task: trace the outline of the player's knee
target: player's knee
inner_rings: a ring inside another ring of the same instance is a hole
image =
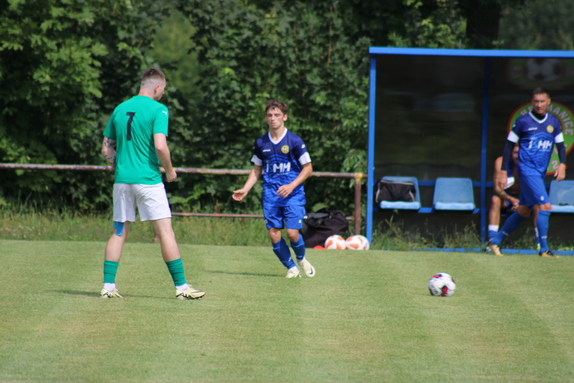
[[[524,205],[520,205],[517,210],[518,214],[526,218],[530,217],[532,210],[528,207]]]
[[[298,230],[287,230],[287,235],[290,241],[292,242],[296,242],[300,239],[299,238],[300,235]]]
[[[156,237],[160,240],[158,241],[163,242],[167,240],[175,240],[175,234],[173,230],[163,230],[156,232]]]
[[[552,209],[552,207],[550,203],[546,203],[548,204],[538,205],[538,209],[534,208],[533,209],[533,210],[546,211],[551,211]]]
[[[268,232],[270,238],[272,242],[272,243],[276,243],[280,241],[282,236],[281,233],[281,229],[271,228]]]
[[[500,210],[502,205],[500,198],[496,196],[493,196],[491,199],[491,209],[496,210]]]

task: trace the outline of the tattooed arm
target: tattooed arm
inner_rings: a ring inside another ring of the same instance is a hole
[[[104,157],[108,163],[112,166],[115,166],[116,156],[116,151],[115,149],[116,145],[116,141],[110,139],[106,137],[105,136],[103,142],[101,152]]]

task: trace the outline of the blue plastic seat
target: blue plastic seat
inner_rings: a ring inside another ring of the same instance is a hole
[[[413,182],[415,189],[415,199],[413,202],[399,201],[381,201],[380,204],[381,209],[397,209],[416,210],[420,209],[421,205],[420,200],[420,195],[418,181],[416,177],[400,176],[385,176],[381,179],[385,180],[397,182]]]
[[[550,184],[550,191],[549,195],[552,208],[552,212],[563,213],[574,213],[574,180],[569,180],[557,181],[553,180]]]
[[[474,195],[472,181],[468,178],[458,178],[440,177],[436,179],[433,200],[433,208],[436,210],[448,210],[471,211],[475,210]]]

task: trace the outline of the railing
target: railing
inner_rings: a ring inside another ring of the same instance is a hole
[[[337,178],[354,179],[354,209],[353,216],[345,218],[354,221],[354,230],[355,234],[360,234],[361,214],[361,186],[362,180],[368,176],[362,173],[348,173],[326,172],[313,172],[310,177]],[[0,163],[0,169],[41,170],[84,171],[112,172],[114,168],[110,166],[80,165],[61,165],[27,164],[20,164]],[[251,170],[225,169],[189,168],[175,168],[176,173],[193,174],[208,174],[231,175],[249,175]],[[188,216],[228,217],[247,218],[255,218],[262,217],[262,215],[234,214],[198,213],[173,213],[173,215]]]

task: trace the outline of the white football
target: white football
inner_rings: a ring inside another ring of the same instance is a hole
[[[364,236],[360,235],[354,235],[347,238],[346,243],[346,249],[355,250],[368,250],[370,246],[368,239]]]
[[[333,235],[329,237],[328,237],[324,244],[325,249],[345,249],[346,247],[346,242],[344,238],[342,236],[338,235]]]
[[[428,287],[430,294],[434,296],[449,297],[453,295],[456,288],[456,284],[453,278],[449,274],[445,273],[437,273],[431,277],[428,282]]]

